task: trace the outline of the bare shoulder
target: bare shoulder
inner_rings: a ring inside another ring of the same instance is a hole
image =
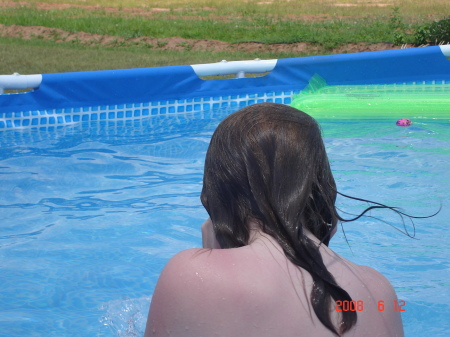
[[[237,315],[236,305],[239,301],[235,285],[231,280],[233,273],[232,268],[226,268],[227,261],[232,265],[233,255],[224,250],[196,249],[189,249],[176,254],[168,263],[162,271],[153,295],[148,318],[145,336],[207,336],[213,335],[213,329],[219,326],[226,325],[226,321],[230,319],[230,315]]]
[[[171,258],[161,273],[158,284],[165,283],[175,287],[182,282],[184,290],[187,287],[194,288],[200,285],[203,290],[210,285],[215,286],[214,281],[223,281],[224,274],[225,270],[228,274],[230,270],[229,266],[233,264],[233,258],[232,249],[227,250],[215,249],[190,249],[179,252]],[[205,284],[206,279],[208,282]]]
[[[355,288],[351,289],[350,293],[353,299],[361,301],[364,305],[364,311],[359,314],[356,331],[361,331],[357,328],[362,326],[367,331],[373,331],[373,335],[382,336],[393,336],[400,337],[404,336],[401,314],[398,308],[398,298],[393,286],[385,276],[376,270],[370,267],[361,265],[354,265],[358,282],[358,284]]]
[[[196,294],[202,292],[205,296],[205,290],[209,287],[214,286],[214,278],[215,274],[212,270],[215,266],[211,258],[212,250],[208,249],[189,249],[180,252],[171,258],[164,268],[160,275],[153,297],[152,303],[159,307],[163,304],[166,306],[175,301],[179,305],[184,304],[184,301],[194,303],[200,299],[195,298]]]
[[[362,265],[357,265],[359,272],[364,284],[370,289],[375,292],[379,294],[381,300],[396,300],[397,298],[395,291],[392,285],[388,279],[384,275],[378,271],[370,267]]]
[[[373,268],[363,265],[359,265],[345,258],[334,252],[331,255],[325,256],[324,261],[325,260],[331,273],[339,276],[345,284],[351,283],[355,284],[355,283],[363,285],[365,287],[378,289],[381,292],[395,293],[392,286],[388,279],[382,274]]]
[[[211,250],[207,249],[188,249],[180,252],[173,256],[166,265],[163,270],[161,276],[176,276],[172,274],[183,274],[184,272],[188,272],[193,268],[200,264],[208,258],[204,255],[210,255]]]

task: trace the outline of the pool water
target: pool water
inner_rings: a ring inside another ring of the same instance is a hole
[[[138,336],[143,334],[150,299],[160,271],[169,258],[180,250],[201,246],[200,225],[207,216],[199,200],[202,183],[203,163],[209,140],[215,127],[231,111],[220,110],[176,115],[156,116],[129,122],[94,122],[47,129],[6,130],[0,133],[0,219],[0,336]],[[406,336],[446,336],[450,328],[450,256],[448,222],[450,218],[448,191],[450,179],[450,124],[448,120],[414,120],[411,128],[396,127],[394,118],[381,120],[321,120],[325,141],[339,190],[343,193],[392,205],[418,216],[432,214],[442,205],[442,211],[433,218],[415,220],[415,230],[410,222],[405,223],[406,232],[416,235],[413,240],[387,224],[369,217],[344,225],[345,235],[340,229],[329,245],[343,256],[357,263],[372,266],[384,274],[393,284],[400,300],[406,301],[403,314]],[[371,212],[376,216],[404,231],[402,221],[393,212]],[[367,205],[340,198],[338,204],[342,212],[357,212]]]

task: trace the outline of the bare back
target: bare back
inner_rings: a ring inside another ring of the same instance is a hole
[[[161,275],[153,296],[145,336],[212,337],[210,336],[257,337],[287,337],[308,336],[323,337],[335,335],[323,326],[316,316],[310,304],[309,298],[312,286],[312,279],[309,273],[288,261],[280,247],[272,237],[261,234],[247,246],[230,249],[190,249],[177,254],[168,264]],[[356,265],[342,258],[322,244],[320,249],[326,266],[341,287],[347,291],[359,307],[357,324],[343,336],[404,336],[400,313],[394,310],[393,301],[397,300],[395,292],[390,284],[381,274],[370,268]],[[339,307],[334,304],[330,309],[333,322],[337,327],[340,319]],[[384,301],[384,310],[380,311],[378,305],[379,301]]]

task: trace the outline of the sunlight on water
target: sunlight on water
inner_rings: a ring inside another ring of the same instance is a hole
[[[0,283],[0,330],[11,336],[141,336],[144,330],[150,299],[160,271],[170,257],[181,250],[201,246],[200,225],[207,216],[199,201],[204,157],[213,129],[231,111],[215,111],[151,118],[120,124],[82,124],[48,130],[1,131],[0,136],[0,214],[2,221],[0,232]],[[407,336],[445,336],[450,326],[448,320],[450,313],[450,253],[447,221],[450,217],[448,198],[450,146],[449,122],[417,119],[410,128],[397,127],[394,120],[352,121],[321,120],[326,145],[339,190],[343,193],[392,205],[419,216],[433,214],[442,204],[442,211],[435,217],[404,224],[390,212],[371,213],[397,228],[369,217],[357,222],[344,224],[345,234],[340,230],[329,245],[343,256],[357,263],[369,265],[384,273],[394,285],[400,299],[408,302],[403,317]],[[366,205],[338,198],[341,211],[355,213]],[[416,235],[414,240],[400,233],[397,229]]]

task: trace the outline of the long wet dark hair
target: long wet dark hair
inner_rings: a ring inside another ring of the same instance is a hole
[[[325,327],[339,335],[349,330],[357,321],[356,311],[344,311],[339,331],[334,326],[330,318],[331,301],[351,301],[349,294],[337,284],[333,276],[324,265],[318,246],[304,234],[305,228],[327,246],[331,235],[340,218],[335,208],[336,186],[327,157],[319,126],[312,117],[294,108],[285,105],[273,103],[261,103],[246,107],[230,115],[222,121],[213,134],[206,156],[203,186],[201,200],[211,219],[217,240],[222,248],[232,248],[244,246],[249,243],[250,230],[248,226],[249,220],[256,220],[261,226],[262,231],[274,237],[281,246],[286,256],[291,262],[308,271],[312,276],[314,283],[310,298],[314,312]]]

